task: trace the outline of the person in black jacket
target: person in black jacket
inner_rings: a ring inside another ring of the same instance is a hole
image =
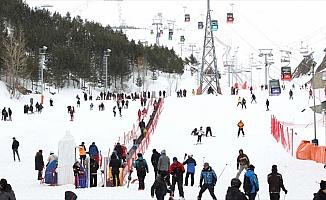
[[[266,111],[269,111],[269,101],[270,100],[266,99]]]
[[[154,193],[155,193],[157,200],[164,200],[165,195],[169,192],[171,196],[172,195],[172,191],[169,189],[168,188],[166,182],[163,177],[159,174],[156,177],[154,182],[151,188],[151,197],[154,198]]]
[[[284,186],[283,181],[282,175],[278,173],[277,169],[277,165],[273,165],[272,168],[272,173],[268,174],[267,180],[268,179],[269,188],[270,200],[279,200],[280,198],[280,187],[287,195],[287,191]]]
[[[120,143],[118,142],[115,147],[114,149],[116,152],[119,160],[123,159],[122,158],[122,147]]]
[[[226,198],[224,199],[229,200],[248,200],[244,193],[239,190],[241,189],[239,189],[241,185],[242,184],[240,180],[236,178],[233,178],[231,181],[231,186],[227,188],[229,189],[227,191]]]
[[[313,200],[326,200],[326,181],[322,180],[321,179],[320,185],[320,189],[316,194],[315,192]]]
[[[91,156],[90,161],[90,187],[97,187],[97,171],[99,168],[98,162],[93,158]]]
[[[156,151],[156,149],[153,149],[152,152],[153,153],[151,157],[151,162],[154,169],[155,177],[156,179],[158,170],[157,168],[158,164],[159,157],[160,159],[161,154]]]
[[[1,179],[0,182],[0,199],[3,200],[16,200],[15,194],[10,184],[8,184],[6,179]]]
[[[109,165],[111,168],[112,166],[112,172],[113,184],[114,188],[116,186],[120,186],[119,173],[119,169],[121,166],[121,162],[114,153],[111,155],[111,159]]]
[[[40,150],[36,153],[35,158],[35,170],[38,170],[38,180],[42,180],[42,175],[44,166],[44,162],[42,152],[42,150]]]
[[[16,160],[15,157],[16,153],[17,155],[17,156],[20,163],[20,159],[18,151],[19,143],[16,139],[17,138],[13,137],[13,141],[12,146],[13,153],[14,161]]]

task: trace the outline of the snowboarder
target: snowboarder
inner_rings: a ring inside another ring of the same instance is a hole
[[[208,126],[206,128],[206,137],[208,137],[208,132],[212,138],[213,135],[212,134],[211,128],[212,127]]]
[[[201,125],[199,132],[198,130],[197,140],[197,144],[201,143],[201,139],[204,133],[202,129],[202,127]]]
[[[245,192],[245,193],[249,198],[249,200],[255,200],[256,195],[259,190],[259,184],[257,176],[254,172],[255,167],[253,165],[249,165],[247,171],[244,176],[244,181],[243,188]]]
[[[162,176],[159,173],[156,177],[154,182],[151,188],[151,197],[154,198],[154,193],[155,193],[157,200],[164,200],[165,195],[169,192],[172,196],[172,191],[169,189],[168,188],[163,176],[162,178]]]
[[[277,169],[277,165],[273,165],[272,168],[272,173],[268,174],[267,178],[268,180],[269,188],[270,200],[280,200],[280,190],[282,187],[282,189],[286,195],[287,193],[287,191],[284,186],[283,181],[282,175],[278,173]]]
[[[217,177],[214,171],[209,165],[209,163],[205,162],[204,165],[204,167],[201,172],[200,177],[200,189],[199,194],[197,198],[199,200],[201,200],[202,195],[205,191],[207,189],[209,190],[211,197],[212,195],[213,200],[217,200],[217,199],[214,193],[214,187],[216,183],[217,179]]]
[[[240,132],[242,132],[243,138],[245,136],[243,128],[244,127],[244,123],[242,121],[241,119],[237,124],[238,128],[238,136],[239,138]]]
[[[80,163],[83,165],[85,165],[86,154],[86,150],[85,143],[83,142],[79,145],[79,149]]]
[[[245,154],[244,154],[242,149],[240,149],[239,152],[239,154],[237,158],[237,168],[238,172],[237,173],[236,178],[239,178],[240,175],[244,169],[247,169],[250,164],[250,162],[248,156]]]
[[[231,181],[231,186],[229,187],[228,188],[225,200],[248,200],[244,193],[239,190],[239,189],[241,185],[242,184],[240,180],[236,178],[233,178]]]
[[[167,157],[166,152],[167,151],[163,150],[161,151],[161,155],[158,161],[158,165],[157,170],[158,168],[158,174],[160,174],[166,181],[168,186],[172,185],[170,184],[170,180],[168,172],[170,164],[170,160],[168,156]]]
[[[155,177],[155,178],[157,177],[158,167],[157,169],[158,165],[158,162],[161,155],[160,153],[155,150],[157,149],[153,149],[152,151],[151,162],[154,169]]]
[[[266,111],[269,111],[269,101],[270,100],[266,99]]]
[[[320,186],[320,190],[316,193],[314,193],[314,197],[313,200],[325,200],[326,198],[326,181],[322,180],[321,179]]]
[[[111,156],[111,157],[110,161],[109,166],[112,167],[112,173],[113,183],[113,187],[118,186],[120,186],[119,171],[120,166],[121,168],[121,162],[114,153]]]
[[[97,170],[99,169],[99,165],[97,161],[94,157],[91,157],[90,160],[90,187],[97,187]]]
[[[191,178],[191,186],[195,185],[194,184],[194,178],[196,162],[194,158],[193,160],[193,155],[191,154],[189,154],[187,160],[186,159],[183,163],[183,165],[187,165],[187,170],[185,178],[185,186],[188,186],[188,179],[190,175]]]
[[[0,199],[3,200],[16,200],[15,194],[10,184],[8,184],[6,179],[1,179],[0,182]]]
[[[13,137],[12,147],[13,153],[13,157],[15,162],[16,160],[15,156],[17,153],[17,157],[20,163],[20,159],[18,151],[19,143],[16,139],[17,138]]]
[[[146,173],[150,172],[148,170],[148,166],[146,160],[144,159],[143,158],[141,153],[138,153],[137,155],[138,157],[136,161],[134,162],[134,166],[137,171],[137,175],[139,183],[138,191],[139,190],[144,190],[145,188],[145,184],[144,182],[146,174]]]
[[[170,175],[171,173],[172,179],[172,184],[170,188],[174,194],[175,188],[176,183],[178,186],[179,195],[181,199],[184,199],[183,182],[183,175],[185,171],[183,164],[179,162],[178,161],[176,157],[173,158],[173,163],[170,165],[169,170]]]
[[[42,180],[42,176],[44,165],[43,157],[42,152],[42,150],[40,150],[36,153],[35,158],[35,170],[38,170],[38,180]]]

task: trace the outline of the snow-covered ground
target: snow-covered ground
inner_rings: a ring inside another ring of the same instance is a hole
[[[313,112],[309,109],[308,90],[294,89],[294,100],[288,100],[288,89],[279,96],[269,97],[266,91],[255,90],[258,104],[250,104],[250,92],[246,90],[240,90],[239,95],[247,98],[247,110],[236,107],[237,97],[228,94],[229,88],[224,88],[224,95],[220,96],[205,95],[197,96],[192,96],[190,90],[196,86],[195,76],[191,76],[187,70],[185,75],[178,79],[178,88],[188,90],[188,98],[177,98],[175,93],[165,99],[163,111],[148,150],[144,156],[149,161],[153,147],[160,151],[165,149],[171,160],[174,156],[182,161],[184,153],[192,153],[198,164],[196,168],[195,187],[185,187],[185,199],[194,199],[198,195],[199,173],[204,161],[209,162],[218,175],[226,167],[215,188],[218,199],[223,199],[230,181],[236,175],[236,158],[241,147],[256,167],[255,171],[258,176],[260,183],[259,199],[268,199],[268,188],[266,177],[270,171],[273,164],[277,164],[280,171],[283,175],[285,185],[289,192],[286,198],[295,200],[300,199],[311,199],[313,192],[317,191],[319,187],[318,181],[325,178],[326,171],[323,166],[312,161],[306,161],[298,160],[283,150],[281,144],[276,143],[270,132],[270,118],[272,113],[281,120],[295,124],[313,124]],[[150,199],[150,187],[154,180],[152,165],[145,181],[146,188],[143,192],[137,190],[138,184],[131,184],[129,190],[125,187],[111,188],[91,188],[75,190],[73,185],[54,186],[40,185],[37,180],[37,173],[34,169],[34,156],[39,149],[43,149],[43,153],[45,160],[51,151],[58,152],[58,143],[68,131],[74,136],[77,145],[84,141],[87,147],[94,141],[103,152],[107,152],[124,132],[130,130],[137,117],[137,111],[140,106],[140,101],[131,101],[129,109],[124,109],[121,117],[114,118],[112,113],[113,101],[105,101],[106,111],[98,112],[97,105],[102,101],[93,101],[95,105],[93,112],[89,110],[89,103],[82,99],[80,108],[76,107],[76,94],[82,97],[82,91],[75,89],[66,89],[54,95],[45,92],[45,108],[41,114],[23,114],[23,104],[29,104],[29,98],[34,97],[34,104],[40,97],[36,95],[23,96],[18,100],[10,100],[2,82],[1,84],[0,107],[10,107],[13,111],[13,121],[0,121],[0,151],[4,153],[0,158],[0,178],[6,178],[13,188],[18,199],[63,199],[65,190],[72,190],[77,194],[79,199]],[[189,134],[193,128],[212,126],[213,133],[216,137],[204,137],[201,145],[194,145],[197,139]],[[295,149],[301,139],[313,140],[313,126],[309,125],[304,128],[294,129],[298,134],[295,138]],[[20,144],[19,152],[21,157],[21,162],[13,162],[11,147],[12,137],[16,137]],[[325,140],[324,128],[321,124],[322,116],[317,114],[317,137],[322,145]],[[167,90],[166,81],[161,75],[154,85],[149,86],[149,90]],[[245,124],[245,137],[237,138],[237,123],[241,118]],[[74,105],[76,110],[75,120],[71,123],[67,110],[66,105]],[[270,112],[265,112],[265,101],[267,97],[270,101]],[[48,103],[49,98],[54,99],[54,106],[50,107]],[[202,199],[210,199],[209,193],[205,193]],[[301,112],[302,108],[306,108],[306,112]],[[95,90],[92,96],[96,96]]]

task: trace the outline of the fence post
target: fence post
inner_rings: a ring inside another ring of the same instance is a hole
[[[294,147],[293,142],[294,141],[293,134],[293,127],[291,130],[291,148],[292,158],[294,156],[293,153],[293,145]]]

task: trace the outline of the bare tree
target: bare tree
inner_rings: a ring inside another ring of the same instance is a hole
[[[25,41],[22,29],[17,29],[19,30],[15,33],[10,34],[7,38],[5,38],[3,43],[4,51],[3,58],[2,58],[4,62],[5,71],[9,77],[9,84],[12,90],[11,93],[11,97],[15,97],[19,78],[23,76],[25,73],[26,66],[27,60],[27,56],[25,50]]]

